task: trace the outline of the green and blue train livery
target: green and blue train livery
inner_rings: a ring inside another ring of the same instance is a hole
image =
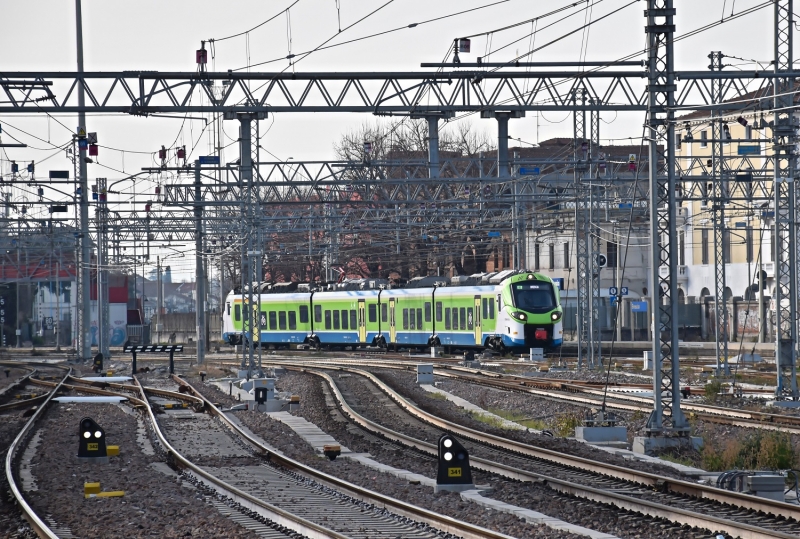
[[[419,348],[438,346],[461,348],[490,348],[500,351],[520,351],[535,347],[552,349],[561,345],[563,337],[562,317],[563,313],[557,284],[545,274],[522,272],[507,277],[498,284],[467,286],[437,286],[425,288],[394,288],[371,290],[262,293],[258,305],[253,303],[256,330],[247,329],[244,313],[247,297],[231,292],[226,299],[223,317],[223,339],[230,344],[238,344],[252,340],[262,346],[304,344],[314,347],[364,346]]]

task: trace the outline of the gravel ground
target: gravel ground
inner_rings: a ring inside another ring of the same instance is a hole
[[[180,480],[165,475],[150,467],[159,457],[145,455],[136,441],[137,419],[120,406],[108,404],[54,404],[41,423],[42,441],[30,467],[38,489],[25,495],[39,515],[50,515],[62,527],[68,527],[76,537],[98,538],[183,537],[208,537],[255,538],[254,534],[240,527],[210,508],[195,489],[183,487]],[[120,445],[120,456],[111,458],[109,464],[88,464],[76,460],[79,420],[88,415],[104,428],[108,444]],[[100,482],[103,491],[124,490],[125,497],[85,499],[83,493],[84,482]]]
[[[234,414],[250,429],[285,454],[305,464],[353,483],[430,510],[464,520],[517,537],[540,537],[544,539],[577,539],[576,535],[529,524],[509,514],[486,511],[468,511],[472,504],[462,501],[458,494],[444,492],[435,495],[429,487],[411,484],[407,481],[375,470],[345,458],[330,461],[314,453],[313,449],[290,428],[264,414],[241,411]],[[353,451],[369,453],[374,459],[392,466],[433,477],[435,473],[435,460],[415,452],[403,450],[370,436],[366,437],[347,431],[347,424],[339,417],[331,416],[328,412],[318,379],[304,375],[289,375],[280,378],[278,388],[301,395],[301,415],[311,422],[320,425],[322,429]],[[201,388],[207,397],[226,407],[238,402],[208,384],[201,384],[199,378],[186,378],[194,387]]]
[[[25,539],[33,539],[37,536],[29,527],[13,501],[4,470],[0,474],[0,538],[18,537]],[[8,447],[28,420],[22,415],[25,411],[21,410],[6,413],[0,416],[0,455],[5,457]]]
[[[26,369],[0,366],[0,391],[1,391],[30,372]]]
[[[310,447],[287,427],[262,414],[247,412],[235,412],[240,420],[274,446],[293,458],[349,481],[438,512],[462,519],[518,537],[575,537],[569,534],[547,528],[528,525],[509,515],[486,511],[475,511],[472,506],[453,493],[434,494],[429,488],[411,485],[406,481],[384,474],[343,458],[330,462],[313,453]],[[528,483],[522,484],[480,472],[473,472],[473,479],[476,484],[492,485],[493,491],[489,496],[580,525],[627,538],[647,537],[650,529],[635,519],[610,507],[604,507],[562,495],[544,486]],[[353,451],[368,452],[376,461],[431,477],[435,476],[436,460],[411,450],[405,450],[351,427],[338,412],[331,412],[325,404],[321,380],[310,375],[288,374],[279,379],[278,388],[300,395],[302,404],[299,414],[316,425]],[[189,380],[196,387],[203,387],[204,394],[224,405],[234,404],[234,400],[209,385],[201,386],[200,380],[194,378]],[[672,531],[669,537],[692,538],[699,536],[697,532]]]

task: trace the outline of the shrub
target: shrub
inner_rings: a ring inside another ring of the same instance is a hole
[[[704,469],[711,471],[721,471],[733,469],[772,470],[781,470],[796,468],[800,462],[799,456],[788,434],[773,431],[752,433],[741,439],[735,438],[727,440],[722,446],[707,440],[702,449],[702,460]]]
[[[565,437],[574,436],[576,427],[582,425],[583,418],[574,413],[565,413],[556,415],[553,424],[554,431],[558,436]]]

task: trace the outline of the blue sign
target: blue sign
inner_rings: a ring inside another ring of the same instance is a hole
[[[609,296],[609,302],[611,306],[615,306],[617,303],[617,296],[613,295],[611,296]]]
[[[560,290],[564,290],[564,278],[553,278],[552,280],[558,285],[558,289]]]
[[[622,296],[626,296],[629,294],[629,290],[628,287],[623,286],[622,288],[621,286],[621,294]]]
[[[521,167],[519,169],[519,174],[522,175],[540,175],[540,167],[527,168]]]
[[[632,302],[631,303],[631,311],[634,312],[647,312],[647,302],[645,301],[634,301]]]
[[[220,164],[220,160],[219,156],[200,156],[198,160],[201,165],[218,165]]]
[[[488,233],[488,237],[501,237],[501,233],[498,231],[489,231]]]
[[[614,286],[613,286],[609,288],[609,295],[612,296],[616,296],[618,292],[618,288]]]
[[[88,147],[88,143],[87,139],[83,138],[79,138],[81,139],[78,139],[78,145],[80,150],[86,150]]]
[[[739,144],[737,151],[737,155],[741,156],[746,155],[757,155],[761,153],[760,145],[745,145]]]
[[[632,207],[632,203],[619,203],[618,206],[619,209],[631,209]]]

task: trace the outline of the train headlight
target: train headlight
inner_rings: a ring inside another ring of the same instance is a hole
[[[557,311],[552,313],[551,314],[551,318],[553,321],[557,321],[560,320],[563,314],[562,312]]]
[[[524,312],[513,312],[512,311],[511,316],[517,319],[522,321],[526,320],[527,316]]]

